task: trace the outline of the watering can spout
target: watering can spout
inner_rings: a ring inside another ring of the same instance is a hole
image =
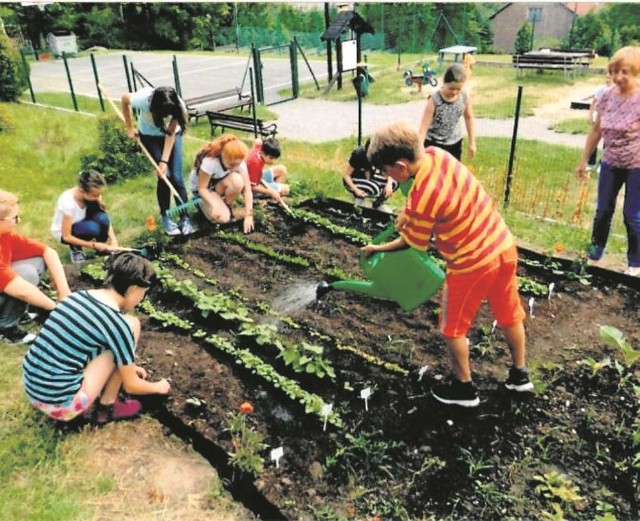
[[[341,280],[331,283],[332,289],[333,289],[363,294],[378,298],[385,298],[385,294],[378,285],[377,285],[372,281],[363,281]]]

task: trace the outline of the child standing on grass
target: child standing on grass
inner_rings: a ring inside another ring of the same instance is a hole
[[[51,227],[51,233],[57,240],[70,246],[72,262],[77,263],[83,262],[85,258],[82,248],[91,248],[98,252],[105,253],[111,253],[118,250],[118,243],[109,217],[106,212],[102,199],[102,194],[106,186],[106,182],[102,174],[94,170],[80,171],[77,182],[77,186],[62,193],[58,199]]]
[[[525,333],[523,325],[525,314],[519,298],[516,275],[517,252],[513,237],[489,196],[468,169],[451,155],[436,147],[423,148],[420,137],[409,124],[395,123],[379,129],[372,138],[367,157],[387,175],[400,183],[414,178],[405,207],[395,221],[400,237],[388,243],[362,247],[365,253],[395,250],[409,246],[424,251],[429,247],[431,236],[435,237],[435,245],[447,263],[447,275],[442,293],[439,329],[443,334],[453,361],[455,377],[451,382],[435,386],[430,392],[441,403],[473,407],[479,405],[478,393],[472,381],[467,332],[482,302],[488,300],[499,325],[503,330],[511,351],[512,363],[505,385],[507,389],[521,392],[533,390],[525,365]]]
[[[40,290],[38,286],[45,269],[48,269],[59,299],[64,299],[70,291],[63,267],[56,251],[42,243],[16,233],[17,226],[20,221],[20,206],[16,195],[0,189],[0,341],[23,344],[30,343],[35,339],[35,335],[22,330],[19,326],[20,320],[30,305],[49,311],[56,307],[56,302]]]
[[[342,177],[344,187],[353,195],[357,206],[365,206],[365,199],[372,198],[372,207],[381,211],[392,213],[391,208],[385,203],[398,188],[398,183],[391,178],[387,178],[376,168],[368,161],[366,153],[370,140],[367,140],[364,146],[360,146],[353,150],[350,156],[349,160]]]
[[[424,139],[424,147],[436,146],[445,150],[452,154],[456,159],[461,160],[463,139],[462,118],[464,118],[469,142],[468,147],[468,154],[471,159],[475,156],[476,148],[475,122],[473,112],[471,96],[464,88],[468,76],[463,65],[453,64],[445,71],[442,87],[429,97],[422,118],[419,131],[419,135]]]
[[[193,195],[202,198],[200,209],[209,221],[217,223],[223,223],[230,222],[233,217],[233,205],[240,194],[243,194],[244,204],[243,229],[246,235],[254,229],[253,212],[253,198],[251,184],[245,159],[248,153],[248,146],[233,134],[226,134],[205,145],[198,151],[189,180]]]
[[[287,173],[286,166],[280,164],[274,165],[275,161],[281,156],[281,149],[278,141],[274,138],[268,138],[263,141],[259,139],[255,141],[253,149],[249,153],[246,159],[246,163],[253,193],[257,197],[270,197],[275,203],[281,203],[282,197],[289,194],[290,190],[289,185],[285,184]]]
[[[157,277],[149,261],[132,253],[125,252],[109,258],[105,288],[75,292],[58,305],[45,322],[35,342],[26,355],[23,364],[23,380],[27,397],[33,406],[55,420],[69,421],[86,412],[97,399],[93,422],[100,424],[136,416],[142,410],[139,400],[118,398],[121,387],[128,393],[140,395],[147,394],[169,394],[171,384],[165,379],[150,383],[146,378],[146,370],[134,364],[135,352],[141,330],[139,319],[129,314],[143,299]]]
[[[184,183],[182,169],[183,140],[182,135],[187,130],[188,122],[187,110],[184,102],[172,87],[161,87],[155,88],[147,87],[139,90],[132,94],[126,93],[122,95],[121,100],[128,136],[132,139],[140,139],[158,165],[157,197],[163,228],[168,235],[186,235],[196,232],[188,217],[184,215],[179,225],[172,221],[167,213],[171,204],[171,193],[163,178],[167,179],[172,184],[182,201],[187,202],[187,193]],[[137,129],[133,123],[131,109],[139,110]]]

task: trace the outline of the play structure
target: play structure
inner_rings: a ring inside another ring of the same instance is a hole
[[[419,92],[421,92],[423,85],[427,84],[433,87],[438,86],[437,72],[431,69],[428,63],[426,62],[422,64],[422,75],[415,75],[411,69],[406,70],[403,74],[404,81],[407,86],[411,86],[416,83]]]

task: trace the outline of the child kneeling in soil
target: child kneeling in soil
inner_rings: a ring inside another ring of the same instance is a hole
[[[453,359],[454,378],[451,382],[438,385],[431,389],[432,395],[442,403],[473,407],[479,405],[479,398],[471,376],[467,332],[482,302],[487,299],[511,349],[512,365],[505,383],[506,389],[522,392],[534,390],[525,366],[525,333],[523,325],[525,315],[519,296],[516,276],[517,252],[513,237],[491,199],[480,183],[465,166],[444,150],[434,147],[423,148],[419,134],[409,124],[395,123],[379,129],[372,138],[368,153],[368,159],[388,176],[401,183],[413,177],[413,184],[408,194],[405,207],[395,221],[400,237],[388,243],[362,247],[363,252],[391,251],[409,246],[424,251],[429,247],[431,236],[435,237],[435,245],[447,263],[447,274],[441,297],[440,328]]]
[[[118,398],[121,387],[128,393],[139,395],[150,394],[169,394],[171,384],[165,379],[150,383],[146,378],[146,371],[133,363],[141,328],[139,319],[127,313],[140,303],[156,279],[155,271],[149,261],[132,253],[126,252],[115,255],[108,260],[108,270],[104,288],[74,292],[57,305],[45,322],[33,345],[26,355],[23,364],[23,380],[27,396],[33,406],[55,420],[69,421],[88,411],[97,398],[98,402],[94,412],[94,422],[100,424],[136,416],[142,410],[139,400]]]
[[[371,140],[367,140],[364,146],[360,146],[353,150],[350,156],[349,160],[342,177],[344,187],[355,197],[354,203],[358,206],[365,206],[365,198],[372,199],[371,206],[375,209],[392,214],[392,209],[385,203],[399,186],[397,182],[390,178],[386,178],[379,169],[374,166],[368,161],[366,152]]]
[[[253,149],[250,151],[246,159],[246,163],[253,193],[255,197],[270,197],[274,202],[279,203],[282,201],[282,197],[288,195],[290,191],[289,185],[285,183],[287,172],[286,166],[280,164],[274,165],[275,161],[281,156],[281,149],[278,141],[274,138],[268,138],[263,141],[259,139],[255,142]]]
[[[245,159],[248,153],[248,146],[233,134],[225,134],[200,148],[196,156],[189,180],[194,197],[199,196],[202,200],[200,208],[205,217],[210,221],[216,223],[223,223],[230,222],[233,218],[233,210],[232,206],[239,195],[243,194],[244,204],[244,218],[243,227],[245,235],[254,229],[253,212],[253,196],[247,166]]]

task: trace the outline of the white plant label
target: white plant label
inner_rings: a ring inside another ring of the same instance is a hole
[[[549,284],[548,289],[548,300],[550,300],[552,296],[555,286],[555,282],[554,284],[553,282]]]
[[[534,316],[534,305],[535,301],[533,297],[531,297],[528,302],[529,308],[529,313],[531,318],[535,317]]]
[[[279,468],[279,461],[282,456],[284,455],[283,448],[282,446],[271,450],[270,455],[271,460],[276,462],[276,467]]]
[[[368,411],[368,400],[372,394],[371,388],[367,387],[369,388],[362,389],[360,393],[360,398],[364,400],[365,402],[365,410]]]
[[[428,365],[425,365],[421,367],[418,372],[418,381],[421,381],[424,375],[428,369]]]
[[[491,334],[492,336],[495,331],[497,324],[497,320],[494,320],[492,324],[490,335]]]
[[[333,404],[324,404],[322,408],[321,413],[324,419],[323,427],[323,431],[326,431],[327,422],[329,414],[332,412]]]

